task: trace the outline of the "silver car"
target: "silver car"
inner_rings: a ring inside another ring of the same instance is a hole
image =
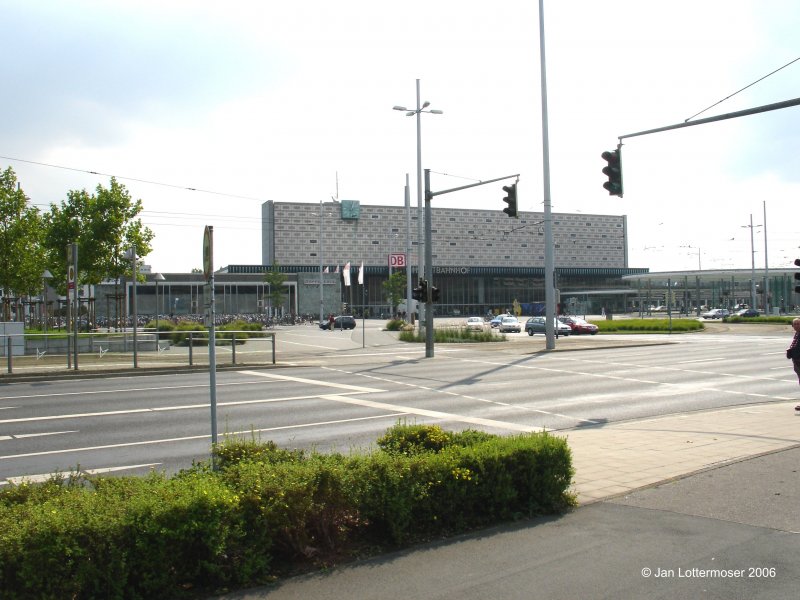
[[[546,334],[546,322],[545,317],[538,316],[540,317],[532,317],[525,323],[525,329],[529,336],[532,336],[536,333]],[[561,322],[556,319],[554,322],[554,331],[560,336],[567,336],[571,334],[572,330],[569,325]]]
[[[519,321],[516,317],[512,316],[506,316],[502,318],[502,319],[497,329],[502,333],[514,332],[518,333],[521,332],[521,325]]]

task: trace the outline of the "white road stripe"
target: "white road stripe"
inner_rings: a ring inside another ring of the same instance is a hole
[[[77,433],[77,430],[70,431],[65,431],[47,432],[28,434],[12,434],[11,438],[17,439],[21,439],[37,437],[56,435],[66,434],[71,433]]]
[[[32,422],[68,419],[112,416],[147,413],[154,413],[184,410],[208,410],[208,402],[199,404],[122,410],[114,411],[105,411],[89,413],[79,413],[56,415],[50,415],[38,417],[28,417],[13,419],[0,420],[0,424]],[[260,404],[320,398],[319,394],[276,398],[221,402],[217,404],[218,407]]]
[[[26,482],[31,483],[40,483],[49,480],[55,476],[67,474],[54,472],[53,473],[29,475],[18,476],[14,476],[6,478],[5,482],[16,485]],[[109,467],[92,469],[81,469],[81,473],[92,475],[142,468],[151,468],[159,465],[163,463],[150,463],[146,464],[113,467]]]
[[[404,413],[462,422],[520,432],[531,432],[547,430],[546,428],[520,425],[513,423],[473,417],[419,408],[372,401],[361,398],[354,398],[338,395],[323,396],[323,398],[338,402],[372,408],[400,411]]]
[[[143,446],[167,443],[175,443],[208,439],[210,444],[211,435],[209,434],[152,440],[84,447],[35,452],[12,455],[0,455],[0,460],[40,456],[66,454],[89,451],[106,450],[138,446]],[[233,436],[250,435],[254,433],[264,433],[274,431],[304,428],[381,419],[394,418],[404,416],[405,413],[390,413],[382,415],[300,424],[257,429],[249,429],[236,432],[229,432],[225,435]]]
[[[248,375],[285,381],[289,381],[322,386],[362,393],[381,392],[385,392],[386,390],[353,385],[322,381],[310,379],[265,372],[245,371],[239,371],[239,373]]]

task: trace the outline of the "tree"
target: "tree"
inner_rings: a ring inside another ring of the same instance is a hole
[[[383,282],[382,284],[384,292],[391,307],[391,312],[394,313],[397,305],[405,298],[406,292],[406,273],[402,271],[397,271],[390,275],[388,280]]]
[[[117,278],[130,272],[130,260],[126,258],[125,252],[135,245],[137,257],[144,257],[152,251],[151,243],[155,234],[136,217],[142,210],[142,200],[133,201],[127,189],[112,177],[108,188],[98,185],[94,195],[82,190],[72,190],[67,193],[67,199],[59,205],[51,204],[50,212],[45,215],[45,235],[44,244],[47,255],[47,265],[54,277],[54,281],[61,292],[65,292],[67,244],[77,243],[79,247],[77,279],[79,284],[97,284],[108,278]]]
[[[5,299],[15,296],[33,296],[43,287],[42,275],[44,271],[44,257],[41,244],[42,234],[42,219],[37,208],[30,205],[28,199],[19,185],[14,171],[9,167],[0,174],[0,288]],[[10,321],[10,306],[6,300],[4,304],[3,318]]]
[[[270,305],[276,308],[283,305],[286,296],[284,286],[287,276],[282,273],[281,272],[277,263],[273,263],[271,270],[265,273],[264,280],[269,286],[268,298],[270,299]]]

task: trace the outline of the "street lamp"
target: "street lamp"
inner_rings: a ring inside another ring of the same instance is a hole
[[[47,281],[53,277],[49,270],[46,268],[42,275],[43,285],[43,289],[42,302],[44,318],[43,329],[44,333],[47,334],[47,324],[48,320],[47,307]]]
[[[319,300],[320,306],[319,308],[320,322],[321,327],[323,322],[324,304],[323,273],[323,224],[325,213],[324,214],[323,200],[320,200],[320,207],[319,214],[320,220],[319,243]],[[337,200],[333,199],[334,204],[339,202]],[[334,213],[328,213],[330,217]]]
[[[159,281],[164,281],[165,277],[159,271],[154,275],[155,285],[155,318],[156,340],[156,344],[158,347],[159,335],[159,315],[160,309],[158,291],[158,287]]]
[[[418,209],[418,278],[424,277],[423,227],[423,194],[422,171],[421,146],[421,113],[439,114],[443,114],[443,111],[437,109],[425,110],[430,104],[427,100],[420,106],[420,80],[416,78],[416,109],[412,110],[402,106],[394,106],[392,110],[404,111],[408,117],[416,115],[417,145],[417,187]],[[426,322],[427,324],[427,315],[425,315]]]
[[[750,215],[750,224],[742,226],[741,227],[750,229],[751,245],[751,305],[750,303],[751,308],[756,309],[756,293],[755,270],[755,259],[754,236],[754,227],[761,227],[761,225],[753,225],[752,212]]]

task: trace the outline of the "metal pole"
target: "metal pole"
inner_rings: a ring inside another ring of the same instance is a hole
[[[755,271],[755,261],[754,238],[754,229],[752,219],[752,214],[751,212],[750,217],[751,248],[751,302],[750,306],[754,309],[756,308],[756,294]]]
[[[427,296],[425,300],[425,326],[426,348],[426,358],[432,358],[434,355],[434,321],[431,288],[433,286],[432,271],[432,237],[431,214],[430,173],[430,169],[425,169],[425,250],[426,258],[425,263],[427,286]]]
[[[769,276],[768,257],[767,253],[768,249],[767,242],[767,231],[766,208],[766,202],[762,200],[763,204],[764,228],[764,243],[765,265],[765,274],[764,297],[764,310],[766,315],[769,315],[770,306],[769,305]]]
[[[425,265],[427,257],[427,240],[423,244],[423,225],[424,221],[423,208],[423,193],[421,147],[421,111],[420,80],[416,78],[416,102],[417,148],[417,188],[418,210],[418,278],[421,278],[425,272]],[[427,320],[425,316],[425,309],[427,308],[420,305],[420,313],[418,316],[421,328],[424,322],[427,327]]]
[[[319,271],[319,286],[320,320],[320,327],[322,326],[323,320],[324,303],[323,286],[323,238],[322,240],[323,232],[323,201],[320,199],[320,222],[319,245],[319,254],[320,258]]]
[[[555,348],[554,324],[555,316],[554,263],[554,251],[551,206],[550,187],[549,147],[546,75],[545,42],[543,4],[543,0],[539,0],[539,24],[541,97],[543,160],[544,214],[545,244],[545,293],[546,315],[546,349],[551,350]]]
[[[132,301],[133,323],[133,367],[138,368],[137,328],[138,321],[137,306],[137,275],[136,252],[136,248],[134,244],[131,248],[132,271],[133,275],[132,282]]]
[[[413,317],[412,304],[412,283],[411,260],[411,219],[410,198],[409,175],[406,173],[406,183],[404,193],[406,213],[406,268],[407,283],[406,288],[406,316],[408,322],[412,322]]]
[[[72,243],[71,248],[72,264],[74,269],[73,292],[73,303],[74,307],[73,326],[74,369],[78,371],[78,340],[79,318],[78,285],[79,278],[78,263],[78,247],[77,243]]]

